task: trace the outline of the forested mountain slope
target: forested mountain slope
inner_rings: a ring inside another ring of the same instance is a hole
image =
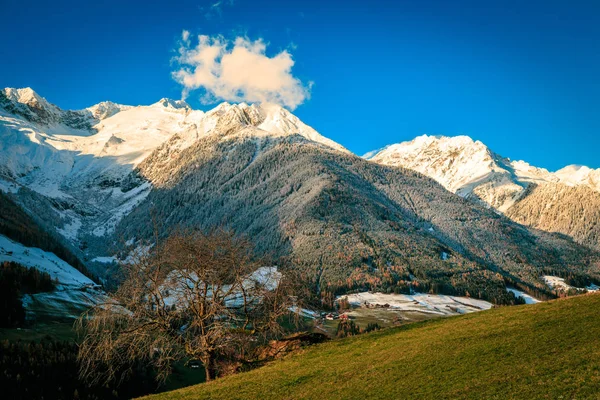
[[[545,184],[543,185],[531,185],[524,196],[513,206],[507,210],[506,215],[518,223],[535,227],[539,229],[551,232],[560,232],[573,237],[577,242],[600,249],[600,194],[591,188],[582,185],[573,187],[562,184]]]
[[[493,208],[504,213],[516,222],[550,232],[559,232],[570,236],[582,244],[600,250],[600,225],[597,217],[600,212],[600,171],[580,166],[568,166],[555,172],[533,166],[523,161],[514,161],[496,154],[484,144],[466,136],[448,137],[423,135],[411,141],[392,145],[369,154],[367,158],[379,164],[404,167],[418,171],[436,180],[449,190],[461,196]]]
[[[374,289],[403,292],[426,291],[469,295],[501,303],[513,303],[514,297],[505,291],[507,283],[543,296],[552,296],[540,276],[547,274],[598,282],[598,254],[563,237],[528,229],[482,206],[450,193],[439,184],[415,171],[365,161],[323,136],[283,108],[270,104],[222,104],[207,112],[191,109],[185,102],[163,99],[153,105],[132,107],[106,102],[78,111],[64,111],[29,89],[6,89],[0,93],[0,186],[47,231],[61,236],[87,265],[106,279],[115,276],[114,261],[126,259],[131,251],[151,244],[154,228],[164,235],[180,226],[205,229],[222,226],[251,237],[260,252],[272,256],[273,261],[299,268],[311,290],[331,300],[333,295],[351,289]]]
[[[33,247],[41,249],[54,254],[88,277],[93,278],[91,274],[83,263],[55,236],[47,232],[36,223],[34,219],[29,215],[8,196],[0,191],[0,234],[14,241],[22,244],[28,247]]]
[[[0,281],[2,288],[1,295],[3,315],[0,319],[0,326],[16,327],[42,319],[52,321],[75,318],[91,305],[105,299],[103,293],[95,282],[96,278],[79,259],[57,235],[48,232],[6,194],[0,192]]]
[[[418,173],[405,169],[381,166],[295,135],[280,137],[271,135],[251,124],[237,123],[198,140],[191,146],[179,152],[169,151],[170,143],[165,143],[139,165],[135,179],[150,179],[153,189],[146,199],[117,226],[117,234],[125,238],[150,238],[154,227],[150,215],[166,230],[179,225],[205,229],[215,226],[224,226],[252,237],[259,250],[277,257],[283,256],[302,269],[317,291],[338,293],[353,288],[406,291],[412,290],[466,294],[502,303],[511,301],[505,289],[505,280],[535,290],[546,291],[546,286],[539,278],[545,272],[559,275],[582,274],[598,280],[598,255],[568,239],[527,229],[494,212],[446,191],[442,186]]]

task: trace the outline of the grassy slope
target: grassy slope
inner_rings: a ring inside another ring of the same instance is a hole
[[[152,397],[159,399],[230,399],[369,398],[475,398],[596,398],[600,392],[600,295],[589,295],[533,305],[500,308],[474,314],[426,322],[323,344],[256,370]]]
[[[31,327],[17,328],[0,328],[0,340],[4,340],[15,341],[19,340],[26,341],[34,341],[38,342],[45,338],[49,338],[60,341],[74,341],[77,335],[73,329],[73,322],[49,322],[47,323],[39,323]]]

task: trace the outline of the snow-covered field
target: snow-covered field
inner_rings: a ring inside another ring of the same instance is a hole
[[[539,300],[534,298],[526,293],[513,288],[507,288],[507,291],[511,292],[517,297],[522,297],[525,301],[526,304],[533,304],[538,303],[541,301]]]
[[[320,313],[319,313],[315,311],[303,308],[299,308],[295,306],[289,308],[290,312],[296,313],[303,317],[311,319],[316,319],[320,317]]]
[[[106,263],[111,264],[109,263],[114,263],[118,262],[118,259],[114,256],[104,256],[100,257],[96,257],[89,261],[93,262]]]
[[[72,289],[62,287],[52,292],[29,295],[25,295],[23,299],[23,304],[30,319],[32,316],[39,317],[65,318],[68,319],[77,318],[84,312],[94,305],[107,301],[109,299],[103,292],[90,289],[86,290],[82,289]]]
[[[51,252],[47,252],[38,248],[28,247],[13,241],[0,234],[0,262],[7,261],[15,262],[27,267],[34,268],[47,273],[58,282],[57,288],[52,292],[24,295],[22,300],[29,319],[36,318],[75,318],[94,304],[106,301],[107,297],[102,290],[96,289],[96,284],[90,279]]]
[[[567,291],[570,289],[582,290],[585,288],[580,288],[572,286],[566,283],[564,278],[553,276],[549,276],[547,275],[542,277],[549,288]],[[592,284],[592,285],[585,287],[586,290],[591,291],[598,291],[600,288],[596,285]]]
[[[438,315],[442,316],[462,314],[484,310],[492,308],[492,304],[486,301],[463,297],[419,293],[411,295],[362,292],[339,297],[346,297],[352,306],[359,307],[380,306],[389,305],[389,309],[395,311],[407,311]]]
[[[566,283],[564,278],[562,278],[554,276],[543,276],[544,282],[545,280],[546,285],[552,289],[562,289],[567,290],[573,287],[571,286]]]
[[[0,234],[0,262],[5,261],[12,261],[28,267],[33,267],[48,273],[54,279],[58,281],[61,285],[70,286],[79,286],[94,285],[94,282],[79,271],[52,253],[36,248],[23,246],[22,244],[15,242]]]

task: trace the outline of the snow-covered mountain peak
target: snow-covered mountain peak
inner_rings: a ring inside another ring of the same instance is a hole
[[[40,122],[56,122],[60,117],[62,111],[56,106],[50,103],[44,98],[39,95],[31,88],[27,87],[22,89],[12,88],[6,88],[0,92],[0,106],[10,113],[22,115],[33,121]]]
[[[463,148],[473,146],[478,148],[487,150],[487,146],[478,140],[474,140],[470,137],[465,135],[452,136],[434,135],[429,135],[425,134],[417,137],[411,142],[416,146],[436,146],[442,148]]]
[[[399,166],[415,170],[436,180],[449,190],[465,197],[475,197],[500,211],[505,211],[517,201],[530,184],[562,183],[571,186],[584,185],[600,192],[600,170],[595,170],[582,166],[568,166],[554,173],[550,172],[546,169],[533,166],[524,161],[512,161],[493,152],[484,144],[467,136],[448,137],[423,135],[406,142],[390,145],[374,153],[367,154],[366,158],[383,165]]]
[[[555,172],[554,175],[563,183],[570,186],[586,185],[597,191],[600,191],[600,169],[593,169],[586,166],[578,165],[569,165]]]
[[[47,101],[36,93],[34,90],[29,87],[24,88],[5,88],[4,91],[7,97],[12,101],[24,104],[40,104],[47,103]]]
[[[207,112],[207,118],[215,118],[219,121],[218,125],[222,127],[226,126],[230,128],[239,125],[249,125],[256,126],[261,122],[263,115],[258,106],[253,104],[249,105],[246,103],[232,103],[224,102]]]
[[[30,89],[10,89],[0,90],[0,139],[3,145],[0,154],[0,160],[4,166],[0,173],[10,179],[17,179],[19,183],[43,195],[55,198],[79,197],[81,190],[94,191],[99,184],[101,192],[117,201],[126,194],[115,190],[132,170],[163,144],[166,152],[181,151],[203,137],[210,135],[228,137],[237,135],[263,137],[267,136],[280,137],[298,134],[308,139],[345,152],[343,147],[319,134],[288,111],[276,105],[266,104],[236,104],[222,103],[209,112],[194,110],[185,102],[165,98],[149,106],[126,106],[106,101],[79,111],[63,110],[47,101]]]
[[[5,88],[4,91],[5,96],[13,103],[18,103],[31,106],[36,108],[55,109],[59,108],[50,103],[44,98],[38,94],[32,89],[29,87],[24,88]]]
[[[132,108],[132,106],[125,105],[114,103],[110,101],[104,101],[87,108],[81,111],[89,111],[94,119],[100,121],[110,117],[121,111],[124,111]]]
[[[520,160],[515,161],[511,161],[507,158],[504,159],[507,168],[512,168],[514,173],[516,177],[523,181],[531,182],[535,183],[546,182],[557,182],[560,180],[546,169],[534,166],[524,161]]]
[[[321,135],[311,127],[303,123],[298,117],[279,105],[268,103],[258,103],[250,104],[244,103],[232,104],[224,102],[206,113],[204,124],[208,126],[209,122],[214,126],[213,130],[223,134],[240,131],[240,128],[253,127],[256,135],[281,137],[298,134],[309,140],[322,144],[339,151],[348,152],[343,146]],[[246,129],[243,134],[251,132]]]
[[[312,141],[323,144],[336,150],[348,153],[348,150],[341,145],[330,139],[323,136],[311,127],[305,124],[296,116],[286,109],[278,105],[271,103],[262,103],[258,106],[258,110],[263,117],[262,121],[258,127],[263,130],[279,135],[287,136],[288,135],[298,134]]]
[[[485,159],[491,161],[493,156],[489,149],[481,142],[464,135],[451,137],[435,135],[421,135],[410,141],[390,145],[383,148],[374,154],[367,153],[374,161],[390,156],[394,158],[402,154],[409,157],[416,153],[429,158],[435,158],[444,157],[446,153],[452,154],[463,153],[467,153],[471,155],[475,153],[482,153],[481,156]]]
[[[458,136],[452,137],[444,136],[422,135],[410,141],[389,145],[374,153],[367,153],[368,159],[381,164],[403,167],[416,170],[435,179],[451,191],[457,191],[473,179],[477,179],[491,173],[496,167],[494,160],[495,156],[483,143],[474,140],[467,136]]]
[[[372,161],[387,165],[400,166],[416,170],[432,177],[452,190],[457,190],[470,180],[486,175],[498,168],[495,161],[497,157],[481,141],[475,141],[467,136],[459,136],[453,137],[422,135],[410,141],[394,144],[386,147],[370,157]]]
[[[586,166],[582,165],[572,164],[573,165],[568,165],[559,170],[554,173],[559,176],[574,178],[575,179],[584,177],[589,174],[593,172],[594,170]]]

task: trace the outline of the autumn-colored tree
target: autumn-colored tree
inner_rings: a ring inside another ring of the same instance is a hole
[[[132,362],[142,360],[156,369],[158,379],[164,381],[170,373],[174,362],[184,359],[199,360],[204,365],[207,381],[215,378],[217,361],[221,355],[235,353],[237,348],[259,345],[282,332],[280,321],[295,306],[296,298],[292,296],[290,280],[274,267],[267,267],[253,255],[251,242],[219,229],[207,234],[199,232],[178,232],[163,240],[156,239],[156,243],[146,252],[138,254],[133,261],[123,266],[125,278],[109,303],[98,305],[79,319],[78,327],[85,336],[80,347],[81,376],[94,381],[110,381],[116,378],[116,373]]]

